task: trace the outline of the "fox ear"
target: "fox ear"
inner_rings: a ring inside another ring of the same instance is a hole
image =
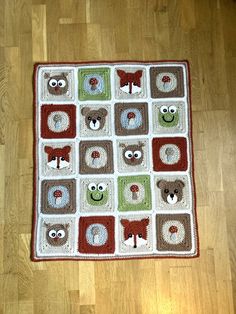
[[[53,150],[53,148],[49,146],[45,146],[44,149],[44,151],[48,154],[50,154]]]
[[[122,70],[117,70],[117,73],[120,78],[124,77],[126,74],[126,72]]]
[[[142,219],[141,221],[144,226],[148,226],[149,222],[149,218],[144,218],[146,219]]]
[[[142,70],[139,70],[134,73],[134,74],[136,78],[141,78],[142,76]]]
[[[67,146],[63,147],[63,151],[66,155],[67,154],[71,151],[71,147],[70,146]]]
[[[125,219],[121,219],[121,221],[120,221],[122,225],[124,228],[128,226],[129,224],[129,220]]]

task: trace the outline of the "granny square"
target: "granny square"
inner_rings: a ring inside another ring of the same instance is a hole
[[[32,235],[32,261],[79,260],[104,260],[150,258],[191,258],[199,256],[195,187],[193,167],[193,153],[189,66],[187,61],[123,62],[107,62],[89,62],[45,64],[35,64],[34,79],[34,209]]]

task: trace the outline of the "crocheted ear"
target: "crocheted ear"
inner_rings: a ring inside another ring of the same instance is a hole
[[[44,73],[44,78],[46,79],[50,78],[50,73],[46,73],[48,72]]]
[[[49,146],[45,146],[44,149],[44,150],[47,154],[51,154],[53,150],[53,148]]]
[[[129,224],[129,220],[125,219],[121,219],[121,221],[120,221],[123,227],[126,228]]]
[[[134,74],[136,78],[141,78],[142,76],[142,70],[139,70],[134,73]]]
[[[149,219],[147,218],[141,220],[142,224],[146,227],[149,223]]]
[[[103,117],[107,116],[107,112],[108,113],[106,109],[104,108],[99,108],[98,111],[102,113]]]
[[[175,182],[179,187],[183,188],[185,185],[185,183],[183,181],[179,180],[175,180]]]
[[[161,180],[157,182],[157,186],[158,188],[163,189],[166,185],[167,181],[165,180]]]
[[[122,70],[117,70],[117,73],[120,78],[124,77],[126,74],[126,72]]]
[[[66,147],[62,147],[64,148],[62,149],[64,154],[68,154],[71,150],[71,147],[69,146],[64,146]]]
[[[87,107],[85,107],[81,109],[81,113],[83,116],[87,115],[87,113],[91,111],[91,109]]]

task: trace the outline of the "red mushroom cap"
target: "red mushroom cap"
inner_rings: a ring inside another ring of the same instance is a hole
[[[130,119],[135,118],[135,116],[136,116],[134,112],[130,112],[127,114],[127,118]]]
[[[162,81],[162,82],[167,83],[165,82],[170,82],[171,80],[169,76],[163,76]]]
[[[178,229],[176,226],[172,225],[169,229],[169,232],[173,234],[173,233],[177,233]]]
[[[95,78],[91,78],[89,81],[89,84],[93,86],[93,85],[97,85],[98,83],[98,82],[97,78],[93,77]]]
[[[93,151],[91,155],[92,158],[99,158],[100,157],[100,153],[97,151]]]
[[[57,198],[58,197],[62,197],[62,191],[60,190],[55,190],[53,194],[55,198],[56,197]]]
[[[130,191],[133,192],[138,192],[139,190],[139,189],[138,185],[133,185],[130,187]]]

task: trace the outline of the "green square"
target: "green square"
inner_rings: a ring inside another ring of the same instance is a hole
[[[85,69],[79,69],[78,73],[79,87],[79,99],[83,101],[90,100],[110,100],[111,98],[110,74],[110,68],[87,68]]]
[[[150,181],[150,177],[146,175],[141,175],[137,176],[126,176],[118,177],[118,211],[132,211],[151,210],[151,196]]]

